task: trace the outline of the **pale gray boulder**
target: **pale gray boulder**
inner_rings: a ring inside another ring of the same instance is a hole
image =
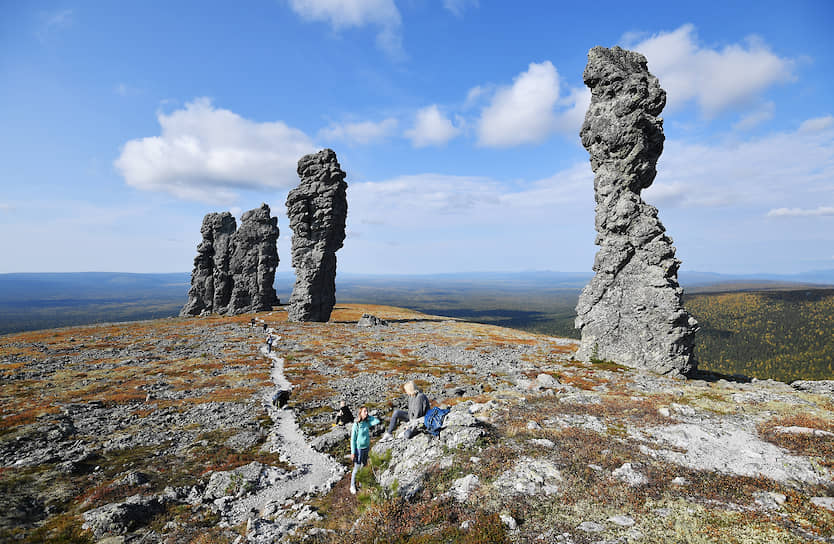
[[[335,301],[336,251],[344,245],[347,204],[345,174],[341,169],[334,151],[328,148],[316,153],[304,156],[299,160],[297,171],[301,181],[299,186],[289,192],[286,202],[287,213],[293,233],[292,244],[292,264],[295,269],[296,280],[289,303],[288,312],[288,321],[308,321],[325,322],[329,320]]]
[[[658,210],[641,199],[640,192],[652,184],[656,174],[656,164],[663,148],[664,137],[660,115],[667,98],[656,77],[649,73],[645,56],[618,48],[594,47],[589,53],[583,80],[591,90],[592,98],[581,131],[582,143],[589,152],[593,171],[596,208],[596,244],[600,246],[593,265],[595,276],[582,292],[577,307],[576,325],[581,331],[581,345],[575,357],[582,360],[598,358],[674,376],[686,375],[696,369],[693,346],[697,323],[683,308],[677,274],[680,261],[675,258],[675,249],[658,217]]]

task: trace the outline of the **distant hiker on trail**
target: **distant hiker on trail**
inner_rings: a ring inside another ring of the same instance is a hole
[[[267,330],[267,323],[265,322],[263,322],[262,327],[264,332],[268,331]]]
[[[339,408],[336,413],[336,419],[334,425],[342,425],[350,423],[354,420],[354,416],[344,400],[341,400]]]
[[[390,423],[386,432],[381,439],[386,440],[392,438],[393,433],[399,421],[415,422],[415,420],[419,421],[425,414],[429,408],[429,402],[427,396],[417,389],[414,381],[410,381],[404,384],[403,388],[406,393],[410,397],[408,401],[408,411],[396,409],[392,414]],[[406,430],[406,438],[411,438],[413,433],[413,429]]]
[[[267,353],[271,353],[274,340],[274,337],[270,334],[269,334],[266,340],[267,349]]]
[[[357,421],[353,423],[350,442],[351,452],[351,459],[354,463],[351,479],[350,490],[351,494],[356,494],[355,478],[357,473],[361,467],[367,465],[370,446],[370,427],[381,423],[375,416],[368,417],[368,410],[366,406],[359,407],[359,416]]]

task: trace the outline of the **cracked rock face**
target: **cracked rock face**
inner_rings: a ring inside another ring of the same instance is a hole
[[[263,311],[271,309],[278,301],[274,285],[275,273],[278,266],[277,241],[279,234],[276,217],[271,217],[269,205],[263,205],[243,214],[240,227],[233,236],[233,250],[229,268],[233,279],[233,287],[227,313],[236,314],[251,311]]]
[[[276,242],[279,234],[276,217],[270,217],[270,207],[263,203],[260,208],[253,209],[243,215],[240,229],[237,229],[235,218],[228,212],[210,213],[205,216],[201,229],[203,241],[198,245],[187,303],[180,312],[181,316],[199,315],[204,312],[234,315],[251,311],[262,311],[271,309],[278,301],[273,285],[278,262]]]
[[[292,263],[296,273],[296,280],[288,306],[288,320],[293,321],[308,321],[327,322],[335,304],[336,252],[344,244],[347,210],[345,172],[341,170],[335,152],[328,148],[317,153],[304,156],[299,160],[297,171],[301,180],[298,187],[289,192],[286,203],[288,216],[293,233],[292,246]]]
[[[656,164],[663,148],[664,137],[660,115],[666,101],[665,91],[648,71],[645,56],[618,48],[594,47],[589,53],[584,79],[593,97],[580,133],[583,145],[589,152],[594,178],[598,251],[593,266],[595,276],[582,292],[577,307],[576,325],[581,331],[581,345],[576,357],[585,360],[599,358],[668,375],[685,375],[696,369],[693,346],[697,323],[683,308],[677,274],[680,263],[675,257],[675,249],[658,217],[658,210],[641,199],[640,192],[651,185],[656,175]]]

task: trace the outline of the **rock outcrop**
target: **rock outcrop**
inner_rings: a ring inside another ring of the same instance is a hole
[[[235,314],[251,311],[268,310],[279,302],[274,287],[275,272],[279,263],[276,244],[279,234],[276,217],[271,217],[269,205],[263,204],[260,208],[256,208],[243,214],[240,227],[233,236],[233,249],[230,264],[233,285],[227,313]]]
[[[328,148],[317,153],[304,156],[299,160],[297,171],[301,181],[298,187],[289,192],[286,202],[288,216],[293,233],[292,246],[292,264],[295,268],[296,280],[289,303],[288,316],[289,321],[309,321],[326,322],[330,317],[335,301],[336,251],[342,247],[345,236],[345,226],[347,211],[345,172],[341,170],[335,152]]]
[[[231,257],[231,241],[236,228],[235,218],[228,212],[210,213],[204,217],[201,229],[202,240],[197,249],[187,302],[180,312],[181,316],[199,315],[204,312],[213,312],[224,313],[232,292],[232,281],[229,275],[229,264]]]
[[[234,315],[250,311],[261,311],[268,310],[279,302],[273,284],[278,262],[276,242],[279,234],[276,217],[270,217],[270,207],[264,204],[260,207],[243,214],[240,230],[230,212],[212,213],[205,215],[201,229],[203,241],[198,245],[187,302],[180,312],[181,317],[212,313]]]
[[[585,360],[599,358],[668,375],[685,375],[696,369],[693,346],[697,323],[681,305],[682,290],[676,280],[679,265],[672,242],[658,218],[658,210],[641,199],[640,192],[651,185],[656,175],[656,163],[663,149],[664,137],[660,115],[667,98],[656,77],[649,73],[645,56],[618,48],[594,47],[589,53],[583,80],[591,90],[592,98],[581,131],[582,143],[589,152],[593,171],[596,207],[597,253],[593,267],[596,274],[583,291],[578,302],[576,325],[581,331],[582,342],[576,357]]]

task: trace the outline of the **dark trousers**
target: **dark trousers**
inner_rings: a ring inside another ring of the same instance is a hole
[[[388,434],[393,434],[399,421],[409,421],[408,415],[407,411],[398,409],[393,412],[389,426],[387,430]]]

